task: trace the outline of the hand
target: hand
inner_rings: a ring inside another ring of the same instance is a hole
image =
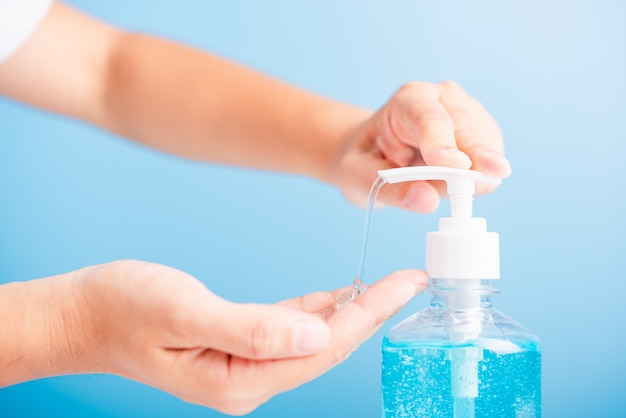
[[[395,93],[387,103],[367,121],[350,134],[336,169],[336,181],[348,200],[359,206],[365,205],[370,187],[376,176],[377,170],[406,166],[425,165],[436,165],[478,170],[486,174],[500,178],[507,177],[511,171],[510,165],[504,156],[502,136],[498,126],[478,101],[470,97],[456,83],[448,81],[440,84],[417,82],[408,83]],[[383,187],[379,196],[380,202],[421,212],[431,212],[437,208],[440,195],[445,195],[445,189],[437,182],[412,182]],[[477,185],[477,193],[484,193],[492,190],[494,186]]]
[[[201,404],[232,414],[243,414],[251,411],[274,395],[296,387],[315,378],[345,359],[384,322],[427,285],[426,275],[412,269],[395,273],[371,286],[367,292],[324,319],[315,312],[328,311],[334,304],[338,292],[319,292],[271,305],[230,303],[213,294],[194,278],[180,271],[164,266],[134,261],[121,261],[77,271],[74,277],[75,312],[87,321],[81,351],[86,358],[76,359],[92,366],[90,370],[117,374],[167,391],[189,402]]]

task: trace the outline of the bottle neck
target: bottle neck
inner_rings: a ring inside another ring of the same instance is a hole
[[[431,279],[430,290],[432,295],[431,306],[443,309],[457,311],[477,310],[491,307],[491,303],[490,296],[499,292],[492,284],[493,280],[469,279]]]

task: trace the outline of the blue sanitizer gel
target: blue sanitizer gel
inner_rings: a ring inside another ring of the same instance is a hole
[[[383,362],[382,379],[383,401],[383,417],[474,417],[479,418],[496,417],[532,418],[541,416],[541,383],[540,379],[541,355],[535,341],[521,343],[523,352],[501,354],[488,350],[483,350],[483,359],[478,362],[478,396],[474,398],[453,398],[451,388],[451,371],[452,363],[449,359],[449,351],[456,348],[451,345],[438,346],[427,342],[393,344],[386,338],[383,343]]]
[[[470,291],[467,287],[462,291],[437,285],[437,280],[432,287],[434,296],[431,306],[400,323],[387,334],[383,341],[382,386],[382,416],[386,418],[412,417],[499,418],[535,418],[541,416],[541,352],[537,338],[519,324],[490,306],[487,294],[482,294],[479,308],[456,309],[450,306],[450,300],[445,293],[452,292],[459,294]],[[475,293],[486,293],[494,291],[488,286],[482,285],[470,290]]]

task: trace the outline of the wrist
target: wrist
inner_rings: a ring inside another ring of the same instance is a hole
[[[85,281],[86,283],[96,267],[85,267],[85,268],[51,278],[49,312],[50,317],[54,319],[55,332],[50,336],[58,348],[55,359],[55,375],[62,374],[73,374],[105,372],[100,356],[102,349],[96,338],[95,314],[94,307],[87,302]]]
[[[0,317],[3,325],[0,331],[0,387],[7,386],[31,380],[65,374],[74,374],[97,370],[91,356],[92,349],[85,317],[79,312],[76,294],[77,271],[66,274],[24,282],[9,283],[0,287]]]
[[[339,163],[352,142],[356,133],[372,115],[372,111],[342,103],[334,102],[331,106],[326,106],[323,112],[321,112],[318,121],[319,125],[324,127],[320,136],[322,141],[327,141],[327,151],[321,159],[318,172],[314,177],[322,181],[333,185],[337,185],[336,173]]]

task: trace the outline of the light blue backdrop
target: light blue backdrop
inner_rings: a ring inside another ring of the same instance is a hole
[[[376,109],[405,81],[415,79],[435,82],[453,78],[485,104],[502,126],[514,174],[497,192],[476,202],[476,214],[487,217],[491,229],[501,233],[503,279],[495,305],[539,334],[544,347],[544,415],[548,417],[618,416],[626,411],[623,377],[626,373],[624,309],[625,278],[621,268],[625,251],[626,109],[626,3],[617,1],[377,1],[308,2],[264,1],[74,1],[70,3],[118,25],[180,40],[215,52],[304,87],[341,100]],[[167,264],[194,274],[216,293],[233,300],[267,302],[349,283],[356,271],[364,212],[347,204],[336,190],[306,179],[193,163],[147,150],[86,125],[0,100],[0,232],[0,281],[29,280],[119,258],[134,258]],[[112,376],[78,376],[42,380],[0,390],[0,416],[185,417],[218,417],[218,412],[185,403],[160,391]],[[252,417],[379,417],[380,344],[384,330],[428,303],[425,294],[414,301],[342,365],[316,381],[274,399],[254,412]],[[423,267],[423,239],[447,206],[434,215],[420,216],[389,209],[376,213],[366,280],[372,280],[402,267]]]

